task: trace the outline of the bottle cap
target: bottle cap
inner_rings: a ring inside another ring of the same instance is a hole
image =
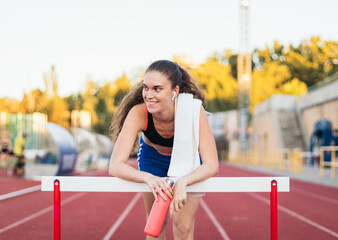
[[[166,178],[166,182],[168,183],[170,187],[173,187],[174,183],[174,180],[170,179],[171,178]]]

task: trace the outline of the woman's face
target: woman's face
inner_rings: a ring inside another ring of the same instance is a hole
[[[172,96],[174,91],[171,86],[171,82],[168,80],[167,76],[159,72],[155,71],[150,71],[145,74],[143,84],[143,88],[142,95],[148,109],[149,113],[154,113],[159,112],[173,106]],[[176,95],[177,97],[177,92]]]

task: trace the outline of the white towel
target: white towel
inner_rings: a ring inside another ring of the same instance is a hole
[[[199,142],[199,124],[201,104],[201,100],[197,99],[194,99],[192,94],[187,94],[183,93],[179,94],[175,102],[175,123],[174,140],[173,147],[170,164],[168,172],[168,177],[181,177],[190,173],[194,169],[200,165],[200,159],[198,150]]]

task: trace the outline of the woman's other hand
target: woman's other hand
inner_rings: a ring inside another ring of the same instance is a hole
[[[173,215],[174,209],[176,212],[179,211],[184,206],[187,200],[187,194],[186,190],[187,184],[183,179],[179,179],[175,184],[173,196],[170,207],[170,217],[174,216]]]

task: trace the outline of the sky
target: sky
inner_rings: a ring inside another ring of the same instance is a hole
[[[129,74],[144,69],[152,62],[159,59],[172,59],[174,55],[185,55],[191,57],[197,63],[205,61],[213,52],[231,49],[235,53],[239,51],[240,0],[173,0],[169,1],[157,0],[45,0],[0,0],[0,98],[7,97],[21,100],[24,92],[38,88],[45,90],[43,75],[51,71],[51,66],[54,65],[58,80],[58,92],[61,98],[83,90],[88,78],[101,83],[114,80],[124,73]],[[264,48],[266,44],[272,46],[274,39],[287,46],[291,44],[297,45],[313,36],[319,36],[324,40],[338,40],[337,16],[338,0],[250,0],[249,21],[249,39],[250,49]]]

